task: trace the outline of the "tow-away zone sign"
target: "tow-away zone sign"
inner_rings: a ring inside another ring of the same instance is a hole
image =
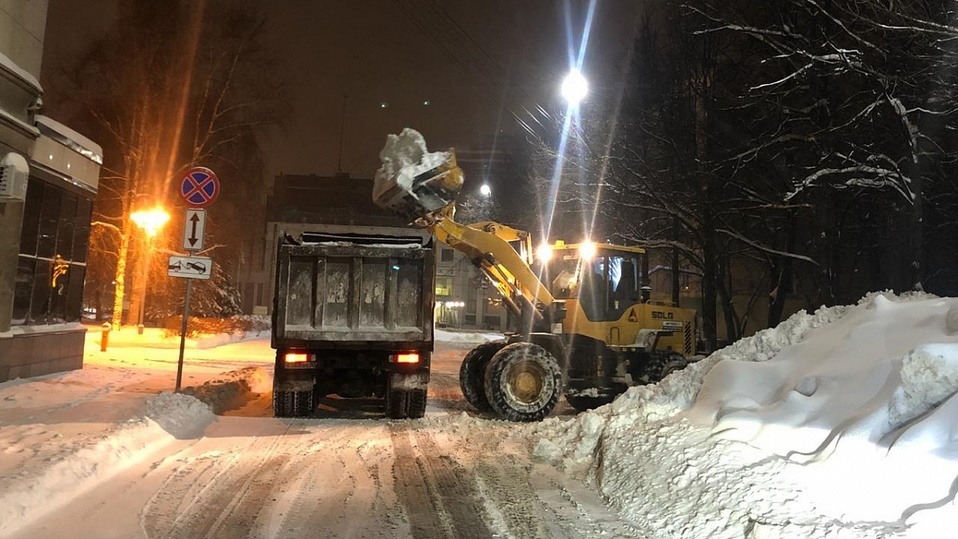
[[[209,280],[212,273],[212,261],[209,257],[183,256],[171,256],[169,260],[168,269],[168,275],[174,277],[200,279]]]

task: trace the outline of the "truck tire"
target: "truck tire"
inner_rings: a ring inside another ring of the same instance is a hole
[[[386,416],[390,419],[404,419],[411,418],[415,419],[423,417],[426,409],[426,391],[419,389],[390,389],[386,395]]]
[[[308,417],[312,415],[315,409],[315,403],[313,391],[294,391],[293,394],[293,403],[292,407],[294,416],[299,417]]]
[[[423,417],[426,411],[427,399],[427,391],[424,389],[413,389],[411,390],[406,390],[407,394],[407,417],[411,419],[418,419]]]
[[[478,345],[469,352],[463,359],[459,373],[459,379],[460,387],[465,399],[469,404],[480,412],[489,412],[491,408],[484,389],[484,376],[487,365],[493,356],[506,345],[506,341],[494,341]]]
[[[427,388],[423,387],[393,387],[394,378],[390,377],[388,382],[385,401],[385,408],[386,416],[391,419],[405,419],[409,418],[416,419],[423,417],[425,413],[427,402]],[[401,379],[397,384],[402,384]]]
[[[521,421],[528,422],[541,420],[552,412],[558,401],[562,388],[562,375],[557,360],[542,347],[532,343],[521,342],[507,345],[494,355],[486,368],[484,385],[486,397],[493,411],[502,418],[512,421]]]
[[[288,391],[273,390],[272,402],[274,414],[275,417],[291,417],[293,412],[293,397],[292,392]]]

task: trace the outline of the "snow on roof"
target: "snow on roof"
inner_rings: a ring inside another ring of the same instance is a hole
[[[29,72],[22,68],[11,59],[1,52],[0,53],[0,68],[9,71],[34,88],[38,93],[42,93],[42,88],[39,83],[39,81]]]
[[[42,133],[56,140],[80,154],[97,163],[102,165],[103,161],[102,157],[103,153],[101,146],[97,144],[85,136],[47,116],[41,115],[36,115],[36,123],[40,128]]]

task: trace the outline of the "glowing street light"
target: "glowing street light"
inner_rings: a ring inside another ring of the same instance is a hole
[[[569,102],[570,106],[577,106],[584,98],[588,93],[588,82],[578,69],[573,69],[566,77],[563,82],[561,88],[561,95]]]
[[[480,194],[485,197],[489,197],[491,194],[491,188],[489,185],[484,183],[480,188]]]
[[[159,231],[170,219],[170,215],[160,207],[147,210],[142,210],[135,212],[130,215],[132,221],[145,232],[148,239],[148,248],[146,254],[145,272],[143,276],[143,284],[140,291],[138,321],[137,326],[139,335],[143,333],[144,323],[145,300],[147,284],[147,278],[151,264],[152,253],[153,249],[153,240]]]
[[[149,210],[143,210],[132,213],[130,217],[133,222],[143,229],[146,234],[151,238],[155,236],[162,227],[169,221],[170,217],[168,213],[161,208],[157,207]]]

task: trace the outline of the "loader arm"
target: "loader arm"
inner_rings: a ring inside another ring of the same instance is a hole
[[[438,240],[463,253],[492,281],[512,313],[520,317],[525,309],[529,309],[538,321],[543,321],[543,309],[552,309],[557,301],[546,286],[542,283],[531,268],[531,239],[528,233],[494,222],[483,222],[467,225],[456,222],[448,213],[430,226]],[[521,242],[518,252],[511,243],[516,241]]]

